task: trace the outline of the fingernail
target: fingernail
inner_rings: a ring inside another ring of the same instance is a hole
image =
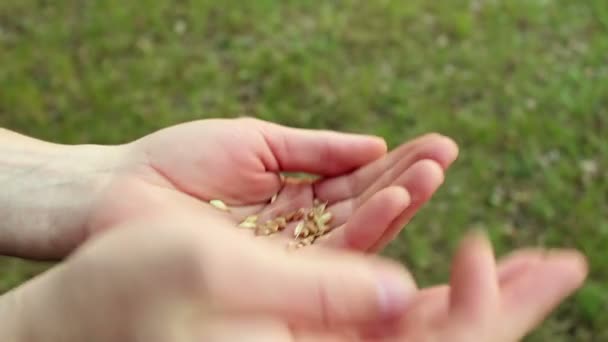
[[[402,314],[408,307],[417,290],[411,277],[393,272],[384,272],[379,274],[378,292],[381,315],[390,317]]]

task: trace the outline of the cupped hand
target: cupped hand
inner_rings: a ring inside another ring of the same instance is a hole
[[[457,147],[451,139],[435,134],[423,136],[401,146],[387,154],[385,142],[377,137],[290,128],[254,119],[247,118],[228,120],[206,120],[177,125],[152,134],[125,146],[123,161],[117,166],[113,179],[92,214],[88,230],[95,232],[128,220],[170,207],[187,203],[203,213],[214,211],[206,202],[215,199],[223,200],[231,209],[229,217],[234,224],[251,214],[259,215],[261,220],[311,205],[315,198],[328,203],[328,210],[333,213],[332,227],[334,232],[319,240],[321,245],[365,251],[375,251],[384,247],[431,196],[443,181],[444,172],[457,157]],[[281,175],[290,172],[316,174],[316,180],[294,181]],[[283,234],[287,236],[292,233],[287,230]]]

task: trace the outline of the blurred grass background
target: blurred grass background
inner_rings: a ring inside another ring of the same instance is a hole
[[[583,249],[592,260],[591,278],[584,289],[562,306],[528,341],[608,341],[608,266],[608,147],[608,0],[512,0],[390,1],[386,0],[298,1],[293,0],[219,1],[194,0],[90,1],[4,0],[0,2],[0,125],[47,140],[66,143],[121,143],[170,124],[207,117],[250,115],[290,125],[371,133],[384,136],[392,146],[424,132],[435,131],[452,136],[461,146],[461,158],[450,172],[446,184],[387,253],[406,262],[424,285],[446,280],[451,252],[464,231],[474,227],[488,230],[501,254],[522,245],[571,246]],[[41,271],[46,266],[5,258],[0,260],[0,293]]]

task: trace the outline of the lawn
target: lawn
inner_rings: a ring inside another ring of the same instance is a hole
[[[384,136],[392,147],[423,132],[436,131],[452,136],[461,146],[461,157],[450,172],[445,185],[385,253],[406,262],[423,285],[446,280],[451,253],[462,233],[473,227],[487,229],[501,254],[523,245],[570,246],[583,249],[591,260],[591,277],[584,289],[564,304],[528,341],[608,341],[608,242],[608,46],[608,0],[453,0],[449,1],[389,0],[298,1],[294,0],[220,1],[191,0],[93,1],[4,0],[0,2],[0,125],[37,137],[63,143],[121,143],[177,122],[210,117],[249,115],[289,125],[371,133]],[[46,267],[12,259],[0,259],[0,293]]]

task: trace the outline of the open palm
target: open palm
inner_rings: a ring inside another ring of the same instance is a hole
[[[343,329],[328,327],[325,332],[294,328],[284,336],[277,333],[288,329],[279,329],[275,326],[260,329],[258,336],[250,339],[242,335],[239,341],[258,341],[258,337],[266,334],[264,341],[331,342],[436,342],[440,341],[467,342],[489,341],[496,342],[517,342],[533,330],[551,311],[583,284],[587,274],[587,266],[584,257],[579,252],[564,250],[548,252],[528,249],[520,250],[506,257],[496,265],[491,247],[485,238],[473,235],[465,239],[453,261],[450,284],[421,289],[410,302],[405,315],[397,319],[353,328]]]
[[[453,261],[452,274],[449,284],[417,291],[412,279],[403,268],[383,258],[328,249],[304,250],[299,253],[289,253],[269,241],[254,242],[232,230],[228,219],[176,210],[173,214],[161,213],[154,217],[128,224],[86,244],[63,265],[35,280],[22,291],[44,290],[42,298],[48,302],[28,301],[31,315],[49,320],[27,328],[48,340],[59,341],[137,341],[290,342],[405,342],[447,341],[462,342],[515,342],[532,330],[549,312],[582,284],[587,272],[586,262],[578,252],[569,251],[521,250],[496,265],[491,247],[485,238],[475,235],[465,240]],[[24,292],[19,298],[38,298],[35,292]],[[79,317],[79,324],[73,324],[73,317]]]
[[[258,214],[263,219],[311,205],[315,198],[328,203],[328,210],[333,214],[332,227],[335,231],[322,239],[323,245],[369,251],[381,249],[396,235],[403,226],[430,197],[443,181],[444,171],[457,157],[457,147],[450,139],[436,134],[426,135],[404,145],[387,154],[384,140],[375,137],[289,128],[253,119],[207,120],[188,123],[168,128],[145,137],[128,145],[124,165],[118,167],[117,176],[106,192],[106,197],[95,216],[91,229],[98,230],[133,217],[175,205],[195,205],[202,213],[217,212],[205,202],[218,198],[231,206],[229,216],[235,224],[250,214]],[[286,172],[302,172],[320,176],[316,181],[284,182],[281,174]],[[277,194],[276,201],[270,201]]]

